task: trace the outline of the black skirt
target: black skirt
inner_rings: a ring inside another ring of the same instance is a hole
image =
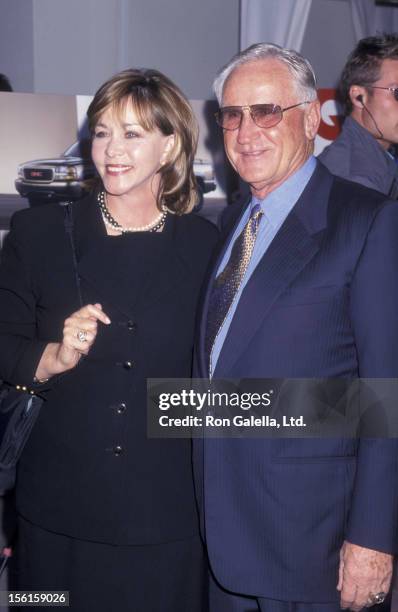
[[[122,546],[82,540],[50,532],[35,525],[20,517],[13,580],[18,590],[43,591],[69,591],[69,607],[64,609],[79,612],[200,612],[207,611],[207,566],[202,544],[199,537],[152,545]],[[54,608],[42,607],[47,610]]]

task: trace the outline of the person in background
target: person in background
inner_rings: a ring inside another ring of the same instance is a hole
[[[377,190],[393,199],[398,198],[398,169],[397,164],[390,150],[398,143],[398,37],[395,33],[361,39],[351,53],[343,70],[339,86],[339,92],[346,116],[340,135],[318,156],[322,163],[334,174]]]
[[[321,117],[315,78],[311,64],[297,52],[262,42],[237,54],[219,73],[213,85],[220,105],[217,116],[229,161],[251,190],[250,202],[227,209],[222,239],[202,302],[195,352],[195,377],[221,379],[321,379],[396,378],[398,374],[398,204],[375,191],[334,176],[313,157],[313,145]],[[383,602],[390,587],[398,524],[398,442],[392,439],[304,438],[287,433],[288,437],[208,437],[193,442],[197,494],[213,577],[210,586],[212,612],[338,612],[341,608],[357,610]]]
[[[0,270],[0,378],[35,389],[46,389],[47,399],[18,465],[16,500],[19,517],[17,551],[17,589],[40,591],[69,591],[71,610],[105,612],[201,612],[206,609],[207,571],[199,532],[193,485],[190,440],[147,439],[146,425],[146,378],[190,377],[196,304],[200,286],[218,232],[213,225],[190,212],[198,197],[192,168],[197,142],[197,123],[188,101],[172,81],[158,71],[131,69],[117,74],[99,88],[87,112],[92,138],[92,157],[99,176],[99,186],[85,199],[71,205],[78,278],[74,272],[72,248],[64,226],[64,207],[51,204],[15,213],[2,255]],[[77,282],[82,290],[83,306],[79,305]]]

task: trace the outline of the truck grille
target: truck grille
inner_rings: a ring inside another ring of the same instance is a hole
[[[37,168],[31,167],[33,168],[24,168],[24,176],[26,180],[33,181],[53,181],[53,170],[48,168]]]

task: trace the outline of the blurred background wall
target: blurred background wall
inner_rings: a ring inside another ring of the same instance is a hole
[[[182,87],[189,98],[205,99],[211,96],[210,87],[215,69],[223,64],[239,49],[239,0],[0,0],[0,72],[7,74],[15,91],[26,92],[72,94],[93,94],[99,85],[111,75],[121,69],[134,66],[154,67],[166,73]]]
[[[289,36],[289,41],[297,40],[291,30],[291,24],[297,22],[302,31],[301,50],[315,66],[320,87],[334,87],[349,52],[361,36],[382,29],[392,31],[397,26],[398,8],[376,6],[375,0],[0,0],[0,72],[8,74],[15,91],[41,93],[78,94],[93,94],[98,86],[112,74],[121,69],[133,66],[155,67],[166,73],[180,85],[190,99],[205,99],[211,97],[211,84],[215,71],[243,46],[262,40],[274,41],[281,31],[273,26],[276,16]]]

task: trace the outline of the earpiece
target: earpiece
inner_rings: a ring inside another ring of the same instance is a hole
[[[355,99],[361,103],[365,112],[368,114],[372,121],[381,139],[385,139],[382,132],[378,126],[378,125],[373,115],[370,111],[366,106],[363,100],[363,95],[359,94],[361,95],[357,95]]]

